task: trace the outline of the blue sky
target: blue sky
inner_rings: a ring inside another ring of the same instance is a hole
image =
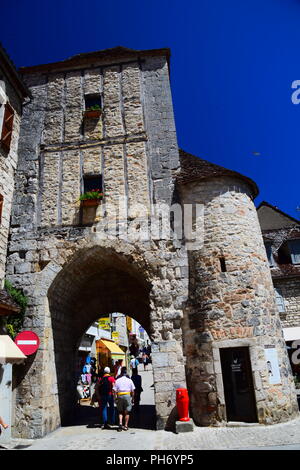
[[[185,150],[213,162],[243,173],[256,181],[261,191],[255,203],[265,200],[299,219],[300,213],[295,210],[300,204],[299,186],[300,126],[300,106],[292,103],[292,82],[300,79],[300,0],[223,0],[157,1],[129,0],[125,1],[75,0],[15,0],[1,5],[1,16],[7,20],[1,24],[1,41],[17,67],[61,60],[78,53],[108,48],[120,45],[135,49],[147,49],[167,47],[171,48],[171,82],[178,141],[179,146]]]

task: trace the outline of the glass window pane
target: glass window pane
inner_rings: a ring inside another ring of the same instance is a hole
[[[291,255],[292,263],[295,264],[300,264],[300,240],[292,240],[288,242],[288,243]]]

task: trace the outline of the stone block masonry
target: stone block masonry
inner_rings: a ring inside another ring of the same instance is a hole
[[[204,425],[213,424],[226,419],[226,407],[220,355],[222,349],[243,347],[250,349],[252,372],[257,378],[254,392],[259,422],[267,424],[289,419],[299,413],[294,393],[294,385],[289,372],[289,365],[278,312],[275,303],[272,280],[256,212],[246,184],[228,176],[207,181],[192,183],[182,189],[182,196],[185,203],[196,201],[204,205],[204,243],[202,248],[189,254],[190,268],[193,272],[184,330],[185,355],[194,359],[187,366],[188,383],[191,394],[193,417],[196,423]],[[269,381],[266,365],[265,348],[271,344],[277,351],[281,373],[281,382],[274,387]],[[279,401],[274,399],[274,390],[281,396]]]
[[[76,351],[81,337],[93,321],[112,312],[120,312],[135,318],[151,336],[157,428],[164,428],[174,412],[176,388],[189,387],[191,415],[197,425],[220,425],[228,419],[228,408],[224,393],[229,377],[222,377],[221,349],[245,347],[249,351],[257,416],[260,423],[276,423],[297,416],[297,405],[279,318],[275,303],[272,282],[252,197],[254,182],[228,170],[225,176],[215,169],[210,173],[190,171],[188,181],[179,183],[182,170],[179,158],[170,87],[167,50],[137,51],[117,48],[112,50],[80,55],[62,62],[23,69],[23,75],[34,97],[25,108],[21,124],[19,150],[6,271],[8,279],[17,287],[21,287],[30,300],[24,327],[35,331],[40,336],[41,346],[29,369],[19,368],[17,377],[15,434],[22,437],[40,437],[69,420],[76,402]],[[105,237],[100,221],[109,223],[121,196],[127,197],[127,210],[142,202],[153,214],[155,203],[201,204],[204,208],[204,245],[196,250],[188,252],[184,239],[173,241],[164,239],[128,242],[118,235]],[[81,217],[83,209],[78,200],[84,186],[84,176],[100,175],[103,179],[104,203],[95,210],[95,216]],[[266,345],[276,350],[280,369],[280,383],[270,385],[265,354]],[[99,118],[88,123],[84,117],[86,94],[100,97],[102,108]]]
[[[300,278],[287,278],[285,279],[278,279],[274,280],[274,287],[280,289],[281,294],[284,299],[284,303],[285,311],[280,313],[280,317],[282,324],[284,328],[294,327],[298,327],[300,323]]]
[[[9,81],[4,78],[6,74],[1,74],[0,83],[2,93],[1,94],[1,106],[4,106],[7,101],[10,104],[14,112],[13,121],[13,127],[9,153],[7,153],[0,145],[0,194],[3,199],[2,212],[0,224],[0,290],[3,286],[4,280],[8,237],[9,235],[10,220],[14,186],[14,181],[18,158],[17,150],[20,131],[20,127],[22,102],[16,90],[11,85]],[[0,126],[1,124],[1,134],[2,132],[2,120],[4,117],[1,112]]]
[[[110,65],[107,61],[72,70],[50,70],[45,74],[36,72],[24,73],[24,79],[32,91],[33,98],[24,112],[19,149],[19,158],[9,251],[7,262],[7,276],[15,286],[22,287],[30,301],[24,327],[35,331],[41,339],[40,350],[30,370],[25,374],[21,366],[22,386],[16,392],[16,420],[15,434],[25,437],[37,437],[53,430],[70,416],[75,399],[74,369],[76,348],[83,333],[94,320],[110,312],[119,311],[136,318],[149,332],[160,352],[154,356],[157,371],[161,370],[164,356],[169,376],[156,373],[154,380],[158,427],[164,426],[174,405],[176,385],[185,386],[184,358],[182,353],[181,324],[183,299],[187,298],[187,275],[176,275],[177,260],[187,267],[187,255],[180,245],[176,250],[166,242],[130,245],[117,239],[103,241],[94,230],[99,219],[105,217],[100,210],[91,227],[81,226],[79,197],[83,187],[83,177],[102,174],[106,206],[113,208],[118,205],[119,196],[128,196],[128,209],[142,202],[151,212],[151,205],[158,200],[172,201],[174,189],[173,170],[179,167],[179,159],[169,85],[167,61],[165,57],[146,57],[140,60],[135,56],[133,60]],[[101,96],[102,114],[96,122],[84,120],[85,97],[92,94]],[[31,187],[30,198],[23,196],[28,181]],[[168,394],[167,407],[161,400],[164,393]],[[156,189],[159,179],[162,183],[160,190]],[[167,163],[170,149],[172,163]],[[60,363],[68,364],[64,370],[60,367]]]

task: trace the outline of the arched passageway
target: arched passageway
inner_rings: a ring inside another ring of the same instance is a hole
[[[152,329],[150,311],[150,295],[151,286],[144,275],[123,258],[112,252],[98,248],[94,248],[82,252],[59,273],[49,289],[48,296],[51,315],[53,335],[58,397],[61,421],[63,425],[69,422],[76,403],[76,355],[81,338],[84,333],[92,323],[100,317],[115,312],[122,312],[138,321],[151,334]]]
[[[131,245],[120,240],[100,240],[96,236],[90,239],[60,241],[56,259],[44,265],[36,278],[36,282],[30,294],[30,309],[26,318],[26,328],[36,331],[40,339],[40,348],[26,368],[20,366],[16,396],[15,418],[17,435],[30,438],[40,437],[54,430],[62,424],[67,424],[76,403],[76,354],[82,336],[92,323],[100,317],[115,312],[121,312],[132,317],[141,324],[150,336],[152,343],[152,355],[156,424],[156,429],[164,429],[168,424],[175,408],[176,389],[186,386],[185,369],[182,342],[183,305],[187,292],[187,279],[178,267],[178,251],[167,253],[166,242],[151,243],[151,246],[142,244]]]
[[[69,425],[85,425],[90,428],[100,428],[104,423],[101,402],[99,403],[95,394],[96,385],[104,374],[104,368],[109,366],[111,376],[116,379],[122,359],[122,366],[126,366],[128,376],[131,377],[137,389],[130,414],[129,427],[135,429],[156,429],[156,418],[154,392],[154,382],[151,352],[151,341],[145,329],[135,319],[116,312],[112,315],[100,318],[97,322],[93,323],[83,336],[77,355],[77,403],[76,410],[71,413]],[[109,404],[108,418],[112,429],[117,429],[118,421],[117,403],[115,399],[113,420],[110,413],[111,409]]]

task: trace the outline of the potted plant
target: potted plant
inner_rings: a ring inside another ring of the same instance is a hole
[[[98,206],[103,198],[103,192],[99,189],[93,189],[90,191],[88,191],[82,194],[79,199],[81,201],[81,205],[84,207]]]
[[[101,114],[101,108],[99,104],[95,104],[95,105],[87,107],[84,113],[84,118],[99,118]]]

